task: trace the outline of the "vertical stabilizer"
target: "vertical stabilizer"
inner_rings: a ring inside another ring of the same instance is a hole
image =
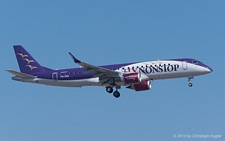
[[[16,45],[12,46],[14,47],[15,54],[18,62],[19,67],[21,72],[27,74],[31,74],[39,72],[42,72],[43,71],[43,67],[26,51],[21,45]]]

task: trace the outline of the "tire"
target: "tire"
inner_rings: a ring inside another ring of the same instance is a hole
[[[106,90],[108,93],[112,93],[113,92],[113,88],[109,86],[108,87],[107,85]]]
[[[120,93],[117,91],[116,90],[113,94],[115,98],[119,98],[120,97]]]

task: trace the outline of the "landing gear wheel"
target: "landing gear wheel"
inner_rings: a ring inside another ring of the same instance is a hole
[[[189,76],[188,79],[188,83],[189,81],[188,86],[191,87],[194,85],[190,82],[192,81],[190,80],[195,78],[193,76]]]
[[[194,85],[191,83],[188,84],[190,88],[191,87]]]
[[[117,91],[116,90],[113,94],[114,97],[119,98],[120,97],[120,93]]]
[[[113,92],[113,88],[109,86],[108,87],[107,85],[106,90],[108,93],[112,93]]]

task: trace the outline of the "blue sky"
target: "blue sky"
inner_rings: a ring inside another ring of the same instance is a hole
[[[188,140],[183,138],[175,139],[172,135],[183,134],[190,135],[197,134],[210,135],[215,133],[223,136],[216,140],[224,140],[225,136],[225,98],[224,75],[225,29],[225,2],[221,0],[213,1],[200,0],[196,1],[165,0],[151,1],[105,1],[101,0],[93,1],[35,1],[11,1],[0,1],[0,41],[1,50],[0,54],[1,64],[0,123],[0,140],[5,141],[59,141],[63,140],[74,141],[103,141],[128,140],[132,141],[141,140],[169,141],[178,140]],[[16,44],[21,44],[30,52],[41,65],[54,69],[78,67],[69,57],[68,52],[72,52],[79,59],[94,65],[99,65],[163,59],[189,57],[198,59],[213,68],[214,72],[208,75],[197,77],[193,80],[194,87],[188,88],[187,78],[158,81],[153,81],[151,90],[138,93],[125,88],[120,89],[121,97],[117,100],[102,87],[64,88],[19,83],[11,80],[12,75],[4,71],[8,69],[19,70],[12,46]],[[191,138],[191,140],[214,140],[216,139]]]

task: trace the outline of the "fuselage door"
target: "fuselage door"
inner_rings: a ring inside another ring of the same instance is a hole
[[[58,74],[59,73],[55,72],[53,73],[52,74],[52,79],[56,81],[58,80]]]
[[[185,61],[183,61],[182,66],[183,70],[187,70],[187,62]]]

